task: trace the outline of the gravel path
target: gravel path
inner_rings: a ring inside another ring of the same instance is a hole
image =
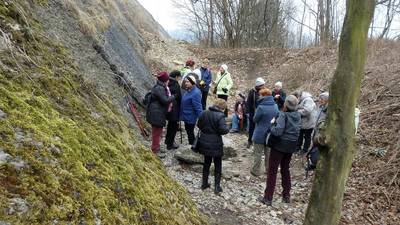
[[[201,173],[202,165],[192,165],[181,163],[174,158],[174,151],[168,151],[165,158],[162,159],[170,175],[186,188],[200,209],[212,219],[211,224],[244,224],[248,225],[253,224],[302,224],[302,220],[307,206],[306,204],[311,187],[311,176],[305,180],[302,157],[294,155],[291,162],[292,189],[291,193],[293,201],[289,204],[282,203],[280,194],[282,190],[280,182],[280,174],[278,173],[277,183],[272,207],[265,206],[257,201],[257,198],[263,194],[265,186],[266,176],[256,177],[249,174],[252,157],[252,149],[245,149],[245,143],[247,139],[244,134],[229,134],[225,136],[229,145],[233,146],[236,156],[223,161],[223,177],[221,183],[223,191],[220,195],[215,195],[212,188],[207,189],[203,191],[200,189],[201,181]],[[210,174],[210,182],[212,187],[214,179]],[[184,145],[179,148],[190,148]]]

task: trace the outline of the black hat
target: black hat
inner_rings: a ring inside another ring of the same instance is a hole
[[[173,78],[180,77],[181,77],[181,72],[177,70],[173,70],[175,71],[171,71],[169,75],[169,76]]]

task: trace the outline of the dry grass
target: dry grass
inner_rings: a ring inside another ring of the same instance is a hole
[[[111,9],[113,11],[118,9],[115,6],[115,2],[112,2],[104,0],[97,0],[90,3],[90,5],[85,7],[81,1],[73,0],[62,0],[63,6],[73,14],[79,22],[80,30],[85,34],[89,35],[94,36],[98,33],[104,32],[111,24],[110,20],[108,17],[107,9]]]

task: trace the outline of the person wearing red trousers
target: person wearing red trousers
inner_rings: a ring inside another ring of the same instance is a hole
[[[282,193],[282,201],[286,203],[290,203],[290,198],[291,180],[289,167],[292,155],[296,150],[301,124],[301,117],[300,113],[296,111],[298,100],[294,95],[290,95],[285,99],[283,112],[280,112],[278,117],[271,127],[270,133],[275,137],[275,141],[270,145],[271,149],[269,161],[267,181],[264,196],[260,197],[258,200],[263,203],[270,206],[272,205],[273,196],[275,187],[278,168],[280,166],[282,181],[283,192]]]
[[[151,124],[152,128],[152,140],[151,149],[155,154],[159,154],[160,150],[160,146],[162,135],[163,129],[166,125],[166,117],[167,113],[172,111],[172,107],[173,107],[172,103],[175,99],[175,95],[171,95],[168,85],[169,79],[169,74],[166,72],[160,72],[157,76],[157,81],[156,85],[152,88],[150,101],[147,107],[146,114],[146,120]]]

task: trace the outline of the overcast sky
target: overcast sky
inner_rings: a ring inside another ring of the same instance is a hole
[[[177,20],[179,16],[178,16],[176,11],[172,4],[172,0],[138,0],[152,15],[156,21],[162,25],[166,30],[174,30],[178,28],[179,24]]]
[[[173,6],[172,0],[138,0],[152,15],[155,19],[157,21],[164,27],[164,29],[170,32],[176,30],[180,28],[179,18],[180,18],[179,14],[179,10]],[[384,22],[384,18],[385,12],[378,9],[375,13],[375,20],[374,27],[382,27]],[[399,16],[394,19],[391,27],[391,31],[392,35],[398,35],[400,32],[400,20]],[[300,17],[299,13],[302,6],[300,0],[293,0],[293,4],[298,7],[295,8],[300,8],[297,13],[298,15],[295,17]],[[343,0],[340,7],[339,7],[342,11],[342,17],[344,17],[345,6],[344,8],[345,1]],[[313,27],[316,21],[311,20],[307,23]],[[379,28],[375,31],[379,32]],[[296,26],[299,24],[292,24]]]

